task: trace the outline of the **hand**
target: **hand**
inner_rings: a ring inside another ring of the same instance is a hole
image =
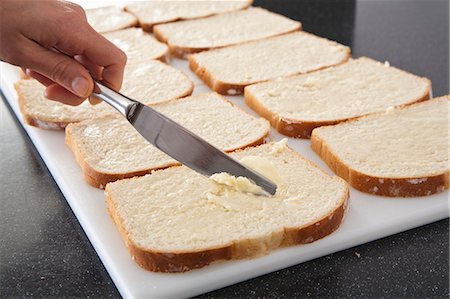
[[[47,98],[71,105],[78,105],[86,99],[92,93],[94,86],[93,77],[97,80],[101,80],[104,84],[115,90],[119,90],[122,84],[123,72],[126,61],[126,55],[105,38],[94,30],[87,22],[84,10],[79,6],[70,2],[53,0],[42,1],[26,0],[0,0],[0,60],[25,68],[28,74],[46,86],[45,94]]]

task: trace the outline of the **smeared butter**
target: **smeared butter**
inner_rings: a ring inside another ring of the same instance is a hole
[[[228,186],[234,190],[241,192],[250,193],[257,195],[261,195],[266,194],[262,188],[251,181],[245,177],[236,177],[224,172],[214,174],[210,177],[216,184]],[[259,173],[274,182],[278,185],[281,183],[281,179],[279,175],[275,166],[268,159],[258,156],[246,156],[248,157],[243,157],[240,161],[242,164]],[[226,197],[227,192],[220,192]]]
[[[274,154],[283,152],[284,150],[287,146],[287,138],[283,138],[283,139],[277,142],[273,143],[271,149],[270,154]]]
[[[214,182],[231,187],[236,190],[241,192],[252,193],[258,195],[264,194],[262,188],[250,181],[248,178],[239,176],[240,177],[236,177],[224,172],[214,174],[210,177]]]

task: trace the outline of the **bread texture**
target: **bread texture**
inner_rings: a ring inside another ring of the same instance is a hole
[[[444,191],[449,188],[449,151],[450,147],[449,136],[449,127],[450,95],[400,108],[388,110],[384,113],[374,114],[333,126],[326,126],[314,129],[311,138],[311,145],[313,149],[328,165],[336,174],[343,178],[355,188],[366,193],[394,197],[408,197],[425,196]]]
[[[152,59],[156,59],[165,62],[170,62],[169,50],[167,45],[158,41],[151,35],[145,32],[140,28],[129,28],[104,34],[104,36],[127,54],[127,64],[142,64]]]
[[[182,21],[158,25],[152,28],[156,38],[168,44],[172,55],[181,58],[185,58],[189,54],[195,53],[203,51],[257,40],[279,35],[298,30],[301,28],[301,23],[280,15],[273,13],[261,8],[252,7],[245,10],[235,11],[199,19]]]
[[[45,87],[35,80],[20,80],[15,85],[18,95],[20,109],[27,124],[45,129],[62,129],[71,123],[118,113],[106,103],[101,103],[97,105],[90,105],[87,100],[78,106],[72,106],[49,100],[44,95]],[[189,80],[185,74],[159,61],[153,60],[149,60],[146,64],[126,65],[125,72],[121,92],[129,97],[147,104],[167,101],[187,96],[191,94],[193,90],[193,83]]]
[[[83,170],[86,181],[93,186],[102,188],[108,183],[120,179],[147,174],[154,170],[165,168],[174,165],[178,165],[177,161],[168,156],[150,144],[122,117],[111,116],[69,125],[66,129],[66,142],[74,153],[77,160]],[[162,113],[224,151],[231,151],[253,145],[261,144],[269,133],[270,125],[265,119],[252,117],[219,95],[214,93],[208,93],[150,106]]]
[[[125,10],[131,13],[137,17],[139,21],[139,25],[146,31],[152,31],[154,25],[158,24],[171,22],[179,20],[194,19],[232,11],[244,9],[250,6],[253,0],[213,0],[191,1],[162,1],[154,0],[139,3],[135,3],[125,6]]]
[[[208,178],[200,175],[184,166],[167,168],[142,177],[123,180],[108,184],[105,191],[108,209],[134,261],[147,270],[161,272],[181,272],[203,267],[215,261],[258,257],[280,247],[309,243],[328,235],[338,228],[343,218],[348,196],[348,188],[346,182],[335,176],[329,176],[317,167],[288,148],[281,149],[271,143],[230,154],[238,160],[247,157],[260,157],[274,166],[280,177],[276,194],[268,197],[241,192],[218,185]]]
[[[100,33],[104,33],[118,30],[123,29],[134,26],[138,24],[137,18],[133,15],[125,11],[119,7],[113,6],[109,6],[105,7],[101,7],[86,10],[86,15],[88,22],[96,31]]]
[[[389,108],[402,106],[429,99],[431,84],[430,80],[410,74],[380,62],[364,57],[347,61],[343,64],[314,72],[252,85],[245,88],[245,101],[248,106],[271,122],[272,126],[281,133],[290,137],[309,138],[313,129],[325,125],[331,125],[373,113],[382,112]]]
[[[244,86],[281,77],[310,72],[345,62],[350,56],[350,49],[335,42],[301,31],[296,32],[257,41],[189,55],[189,63],[191,70],[199,76],[210,88],[219,93],[232,95],[244,93]]]

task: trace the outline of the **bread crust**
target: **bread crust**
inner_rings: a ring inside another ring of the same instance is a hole
[[[150,173],[155,170],[166,168],[178,164],[172,163],[162,167],[137,171],[128,173],[105,173],[97,170],[90,166],[86,161],[86,159],[77,144],[74,140],[71,127],[73,126],[69,124],[66,129],[65,140],[67,145],[73,153],[77,162],[81,168],[84,176],[85,181],[90,185],[97,188],[104,189],[107,183],[115,181],[120,179],[131,178],[137,176],[142,176],[146,174]]]
[[[387,177],[377,177],[362,173],[348,166],[335,155],[326,142],[317,136],[313,131],[311,139],[311,147],[331,169],[334,173],[348,182],[351,186],[360,191],[371,194],[392,197],[413,197],[426,196],[444,191],[449,188],[449,172],[448,170],[443,173],[422,177],[391,178]]]
[[[86,162],[86,158],[81,151],[74,139],[72,131],[72,126],[69,124],[66,130],[65,138],[67,146],[71,149],[77,162],[80,166],[83,172],[85,180],[88,184],[94,187],[103,189],[109,183],[122,179],[145,175],[157,170],[168,168],[168,167],[180,165],[179,163],[170,163],[160,167],[145,169],[137,171],[124,173],[105,173],[94,168]],[[268,125],[267,129],[261,137],[243,146],[226,150],[225,152],[231,152],[259,145],[265,143],[265,140],[269,133],[270,129]],[[239,107],[220,95],[220,98],[239,110],[243,113],[246,113]],[[187,97],[179,99],[173,99],[177,101],[183,101]],[[160,105],[168,104],[165,101],[158,104]],[[157,106],[157,103],[153,106]]]
[[[207,72],[205,68],[200,66],[198,62],[195,59],[193,55],[189,55],[188,58],[189,66],[192,71],[208,86],[213,90],[218,93],[224,95],[239,95],[243,93],[245,86],[249,85],[252,83],[238,84],[231,84],[224,82],[216,80],[211,73]]]
[[[49,130],[63,130],[71,123],[75,123],[80,122],[80,120],[74,121],[65,121],[55,120],[47,117],[43,117],[37,118],[30,113],[26,107],[25,102],[26,102],[24,94],[19,86],[20,80],[13,85],[18,95],[18,100],[19,108],[23,116],[23,119],[26,124],[42,129]],[[190,82],[189,86],[190,87],[177,97],[178,98],[167,100],[169,101],[186,97],[191,95],[193,91],[194,87],[192,80],[185,74],[181,72],[182,75]],[[170,57],[167,50],[162,57],[156,59],[162,62],[170,62]],[[159,104],[158,102],[154,104]],[[167,101],[163,101],[162,103]]]
[[[238,84],[225,82],[215,79],[213,75],[207,71],[205,67],[201,66],[197,60],[195,59],[195,55],[188,55],[188,60],[190,69],[208,86],[213,90],[218,93],[224,95],[239,95],[244,93],[245,87],[253,84],[270,81],[275,78],[273,78],[266,80],[254,82],[249,82]],[[331,65],[322,67],[308,72],[312,72],[316,71],[330,67],[339,65],[346,62],[350,57],[350,49],[346,46],[346,57],[341,62]],[[288,77],[299,74],[298,73],[294,73],[283,77]],[[329,41],[335,43],[337,42]],[[215,49],[211,50],[214,51]]]
[[[26,108],[24,95],[19,87],[19,81],[14,84],[14,86],[18,95],[18,99],[19,109],[22,114],[24,122],[29,125],[43,129],[52,130],[62,130],[66,127],[68,123],[60,121],[59,122],[46,119],[38,119],[33,116],[29,113],[27,108]]]
[[[169,23],[179,21],[185,20],[189,20],[203,18],[218,14],[221,14],[219,13],[211,13],[203,16],[192,18],[186,18],[188,19],[181,17],[175,18],[163,22],[155,23],[142,22],[139,17],[139,16],[132,12],[128,7],[129,6],[125,6],[123,10],[131,14],[136,17],[138,25],[145,31],[151,33],[156,25]],[[246,5],[239,9],[234,11],[236,11],[243,10],[249,7],[253,2],[253,0],[248,0],[246,1]],[[225,12],[220,12],[223,13]]]
[[[116,26],[116,28],[111,29],[104,31],[98,32],[102,34],[107,33],[108,33],[125,29],[132,27],[136,27],[139,25],[138,18],[133,14],[123,9],[122,12],[133,17],[133,19],[131,19],[126,23],[120,26]],[[105,7],[91,8],[87,10],[93,11],[100,10],[104,8],[109,8],[112,6],[107,6]]]
[[[191,54],[208,50],[211,48],[191,48],[181,47],[174,45],[173,45],[168,42],[168,38],[161,32],[158,25],[153,26],[153,33],[155,38],[161,42],[167,44],[169,51],[170,55],[177,58],[183,59],[187,59],[188,55]]]
[[[216,47],[212,47],[214,48],[209,47],[203,48],[205,47],[199,48],[185,47],[172,44],[168,41],[168,37],[163,34],[159,28],[159,26],[155,26],[153,29],[153,33],[156,38],[160,41],[167,44],[170,52],[172,56],[182,59],[188,59],[189,55],[205,51],[222,48],[234,45],[242,44],[247,42],[258,41],[256,40],[252,40],[224,46]],[[297,28],[281,33],[268,36],[262,39],[272,38],[277,36],[290,33],[301,30],[301,23],[299,23]]]
[[[313,130],[318,127],[337,124],[343,122],[353,120],[372,114],[380,112],[370,113],[350,118],[339,119],[326,121],[302,121],[302,120],[286,118],[279,115],[272,111],[264,105],[251,93],[249,89],[245,88],[244,91],[244,101],[249,107],[261,116],[267,119],[278,132],[289,137],[300,138],[310,138]],[[423,78],[425,82],[427,82],[428,86],[427,90],[420,97],[402,105],[395,106],[396,108],[403,107],[430,99],[430,92],[431,84],[429,80],[425,78]]]
[[[71,132],[71,128],[70,123],[66,129],[65,137],[67,146],[70,148],[74,155],[77,162],[81,168],[84,176],[85,181],[90,185],[97,188],[104,189],[108,183],[123,179],[146,175],[154,171],[164,169],[173,166],[177,166],[181,164],[177,163],[170,163],[163,166],[131,172],[125,173],[105,173],[95,169],[89,165],[86,161],[86,159],[82,153],[74,140]],[[265,143],[265,136],[241,148],[251,147]],[[238,149],[233,149],[226,152],[231,152]]]
[[[157,272],[183,272],[203,267],[215,262],[226,260],[251,258],[263,255],[275,249],[288,246],[311,243],[328,235],[337,230],[341,223],[348,205],[349,190],[347,184],[345,184],[345,191],[343,196],[333,210],[322,218],[299,227],[289,227],[279,231],[273,232],[271,235],[260,238],[239,240],[219,247],[206,249],[193,252],[161,252],[143,248],[134,243],[130,235],[125,229],[123,220],[118,213],[117,208],[109,193],[108,186],[105,189],[107,208],[111,218],[118,228],[119,232],[129,251],[133,259],[138,265],[147,270]],[[303,159],[321,171],[320,168],[308,160]]]

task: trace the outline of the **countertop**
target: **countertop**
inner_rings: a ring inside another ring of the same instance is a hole
[[[47,298],[78,297],[114,298],[120,296],[85,234],[33,145],[4,100],[0,102],[0,182],[0,229],[1,233],[0,252],[0,298],[33,297]],[[447,219],[343,251],[199,296],[199,298],[239,298],[358,297],[401,297],[406,298],[447,297],[449,293],[449,223]],[[395,66],[432,80],[434,96],[449,94],[449,1],[441,1],[327,1],[321,0],[293,1],[255,0],[255,6],[262,6],[301,21],[305,30],[337,41],[350,46],[354,57],[367,56],[383,61],[387,60]]]

